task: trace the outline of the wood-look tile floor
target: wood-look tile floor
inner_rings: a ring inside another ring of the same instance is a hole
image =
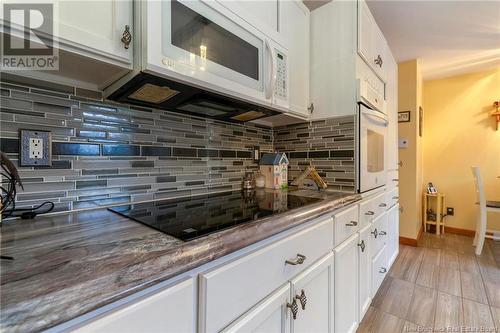
[[[399,255],[373,300],[357,331],[358,333],[373,332],[387,333],[399,332],[500,332],[500,242],[486,240],[482,256],[475,256],[471,237],[449,234],[438,236],[427,233],[422,236],[418,247],[401,246]]]

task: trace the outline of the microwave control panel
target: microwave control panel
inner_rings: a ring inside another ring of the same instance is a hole
[[[288,90],[287,83],[287,60],[285,55],[277,51],[276,54],[277,74],[277,78],[275,90],[275,95],[282,99],[287,99],[287,88]]]

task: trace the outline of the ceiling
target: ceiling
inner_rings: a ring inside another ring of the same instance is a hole
[[[500,1],[476,1],[448,0],[444,1],[424,0],[419,1],[405,0],[367,0],[369,7],[386,38],[393,54],[398,62],[419,58],[421,61],[422,71],[424,79],[432,79],[461,74],[500,66]],[[305,0],[306,5],[312,10],[322,5],[325,1]]]

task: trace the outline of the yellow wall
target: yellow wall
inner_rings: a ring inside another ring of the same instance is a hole
[[[500,160],[500,130],[496,131],[493,118],[487,114],[492,111],[493,102],[500,99],[500,68],[496,69],[436,80],[425,81],[423,91],[424,113],[424,183],[433,182],[438,189],[446,195],[446,206],[455,208],[455,215],[446,217],[445,224],[452,227],[475,230],[475,216],[476,212],[473,180],[470,167],[474,165],[480,166],[488,200],[500,200]],[[500,230],[500,213],[489,215],[489,221],[494,220],[489,226]]]
[[[408,148],[399,149],[399,158],[402,163],[399,169],[399,190],[400,204],[403,210],[400,214],[400,236],[408,238],[417,239],[421,225],[421,206],[423,173],[422,170],[422,140],[419,136],[418,131],[418,112],[419,108],[422,104],[422,81],[419,60],[412,60],[398,64],[398,111],[410,111],[410,122],[398,123],[399,138],[404,138],[408,140]]]

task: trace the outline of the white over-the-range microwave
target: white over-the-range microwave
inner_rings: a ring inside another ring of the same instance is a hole
[[[278,113],[275,111],[285,111],[289,108],[288,79],[288,62],[287,49],[264,32],[259,30],[240,17],[222,2],[199,0],[163,0],[138,2],[140,24],[134,25],[140,29],[137,51],[134,58],[140,59],[134,64],[134,72],[113,85],[105,92],[109,99],[133,104],[150,106],[202,116],[231,121],[247,121]]]
[[[369,68],[362,66],[364,69],[358,80],[358,99],[357,122],[356,126],[357,132],[357,143],[356,148],[357,152],[356,179],[358,192],[363,193],[384,186],[386,182],[386,170],[385,159],[388,121],[385,98],[385,85]]]

